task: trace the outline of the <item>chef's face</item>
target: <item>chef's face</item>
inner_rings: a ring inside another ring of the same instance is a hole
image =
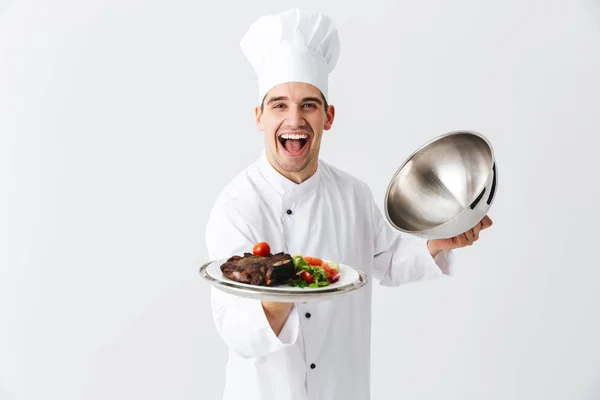
[[[265,97],[261,106],[256,108],[256,120],[258,128],[265,133],[265,139],[266,153],[269,160],[279,172],[290,179],[299,183],[311,176],[316,171],[323,130],[330,130],[334,117],[334,107],[326,104],[319,89],[309,84],[303,83],[285,83],[272,88]]]

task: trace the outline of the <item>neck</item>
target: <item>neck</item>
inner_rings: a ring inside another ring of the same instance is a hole
[[[267,158],[272,167],[280,174],[289,180],[297,184],[300,184],[307,180],[315,174],[317,170],[318,166],[317,160],[311,160],[307,166],[303,169],[297,172],[284,170],[271,155],[267,151]]]

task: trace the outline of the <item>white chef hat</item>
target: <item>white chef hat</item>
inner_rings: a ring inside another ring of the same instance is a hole
[[[259,104],[270,89],[279,84],[289,82],[302,82],[311,84],[318,88],[327,100],[328,94],[328,75],[335,67],[339,57],[340,45],[337,29],[330,18],[324,14],[312,13],[295,8],[277,14],[260,17],[250,27],[240,43],[241,49],[256,73],[258,81]]]

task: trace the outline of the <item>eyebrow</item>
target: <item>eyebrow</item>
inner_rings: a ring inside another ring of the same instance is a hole
[[[316,97],[306,97],[302,99],[302,102],[315,102],[321,105],[323,104],[322,100]],[[277,101],[282,101],[289,100],[289,98],[285,96],[280,96],[276,97],[273,97],[268,100],[267,104],[270,104]]]

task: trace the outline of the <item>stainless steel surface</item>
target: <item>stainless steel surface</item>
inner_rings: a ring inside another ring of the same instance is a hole
[[[365,273],[355,269],[359,276],[358,281],[352,284],[329,289],[319,288],[319,291],[312,291],[308,289],[304,291],[276,291],[272,290],[268,287],[258,286],[252,287],[237,285],[233,282],[227,282],[215,279],[205,271],[212,262],[212,261],[201,266],[199,271],[202,278],[203,278],[217,288],[223,291],[234,295],[252,299],[277,302],[289,302],[293,303],[300,302],[307,302],[317,300],[329,299],[335,296],[342,295],[361,288],[367,283],[367,277]]]
[[[491,144],[482,134],[471,131],[455,131],[437,137],[422,146],[412,153],[398,169],[392,178],[386,192],[384,206],[387,219],[398,230],[428,239],[448,238],[458,235],[472,228],[484,217],[492,204],[496,193],[498,181],[496,160]]]

